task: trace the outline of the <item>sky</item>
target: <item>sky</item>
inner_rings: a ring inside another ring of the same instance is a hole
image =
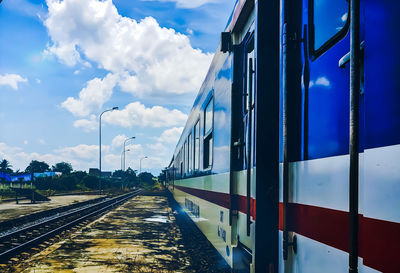
[[[142,171],[149,171],[156,175],[168,165],[196,95],[206,74],[224,28],[234,5],[233,0],[25,0],[4,0],[0,6],[0,160],[7,159],[15,170],[24,170],[31,160],[46,161],[50,166],[63,161],[71,163],[74,170],[86,170],[98,167],[99,133],[99,114],[117,105],[119,110],[107,112],[102,116],[102,170],[109,171],[120,169],[124,140],[135,135],[135,139],[126,142],[126,168],[139,169],[140,159],[147,156],[142,162]]]

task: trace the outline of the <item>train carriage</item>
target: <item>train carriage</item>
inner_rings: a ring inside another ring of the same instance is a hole
[[[400,53],[397,48],[400,5],[396,0],[340,0],[254,1],[238,0],[226,28],[221,36],[221,41],[193,107],[168,169],[168,186],[175,198],[235,272],[386,272],[400,272],[400,136],[400,83],[397,78],[400,73]]]

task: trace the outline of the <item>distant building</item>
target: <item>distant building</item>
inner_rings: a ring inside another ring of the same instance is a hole
[[[100,170],[97,168],[90,168],[89,171],[89,175],[91,175],[99,177],[100,173]],[[111,178],[112,174],[112,172],[108,171],[102,171],[101,173],[103,178]]]
[[[112,172],[110,171],[103,171],[105,172],[100,172],[102,173],[102,177],[105,178],[111,178],[112,174]]]
[[[98,176],[100,175],[100,170],[97,168],[90,168],[89,171],[89,175]]]

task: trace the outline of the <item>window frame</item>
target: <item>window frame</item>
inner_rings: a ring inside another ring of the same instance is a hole
[[[213,135],[214,131],[214,116],[215,104],[213,92],[212,92],[210,97],[206,100],[208,102],[204,104],[205,106],[203,111],[204,115],[203,122],[204,122],[203,131],[203,169],[206,170],[210,170],[212,167],[214,158],[213,153],[214,139]],[[206,111],[211,102],[212,102],[212,115],[211,126],[210,130],[206,133]],[[205,160],[205,144],[207,140],[209,146],[210,140],[212,138],[211,143],[212,141],[211,150],[211,154],[210,152],[210,148],[208,145],[208,163],[207,168],[204,164]],[[210,153],[211,155],[211,163],[210,160]]]
[[[183,157],[184,165],[183,163],[184,167],[184,172],[183,172],[185,176],[188,174],[188,150],[187,139],[185,139],[184,144],[184,152]]]
[[[193,154],[193,160],[194,172],[196,172],[200,170],[200,135],[201,131],[200,126],[200,118],[198,118],[193,128],[193,143],[194,147]],[[197,137],[198,141],[198,151],[196,154],[196,125],[197,127],[198,133]],[[196,157],[198,165],[196,167]]]
[[[193,158],[194,160],[193,153],[193,147],[194,149],[193,140],[193,135],[191,131],[190,131],[187,138],[188,148],[188,172],[190,175],[193,171]]]
[[[309,44],[309,49],[311,60],[315,60],[321,56],[346,36],[349,30],[350,20],[350,2],[347,0],[348,4],[348,15],[345,24],[342,29],[335,34],[317,49],[315,49],[315,36],[314,13],[315,15],[314,4],[315,0],[308,0],[308,22]]]
[[[179,152],[179,162],[180,176],[181,180],[183,177],[183,173],[184,175],[183,171],[183,167],[184,163],[183,165],[182,154],[182,149],[183,151],[182,146]]]
[[[204,108],[204,138],[208,137],[213,131],[214,127],[214,103],[213,96],[211,96],[207,101]],[[207,133],[206,130],[206,112],[207,108],[210,104],[211,100],[213,102],[212,105],[212,117],[210,130]]]

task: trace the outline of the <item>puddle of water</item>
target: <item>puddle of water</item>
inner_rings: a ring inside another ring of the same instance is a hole
[[[153,222],[165,223],[169,223],[171,222],[168,218],[168,217],[161,215],[155,215],[150,218],[143,219],[146,221]]]
[[[167,211],[163,211],[159,210],[161,211],[153,211],[153,213],[158,214],[164,215],[168,215],[170,213]]]
[[[197,222],[208,221],[208,219],[200,217],[196,218],[198,217],[193,217],[191,216],[192,221]]]

